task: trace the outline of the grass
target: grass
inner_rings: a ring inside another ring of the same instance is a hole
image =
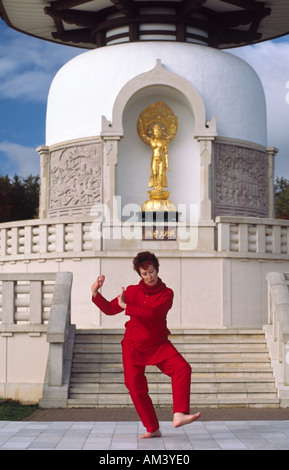
[[[6,400],[0,403],[0,421],[21,421],[28,417],[38,409],[38,405],[24,405],[16,401],[12,400]]]

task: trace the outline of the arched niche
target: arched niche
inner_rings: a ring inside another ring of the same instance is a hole
[[[179,128],[178,135],[168,148],[171,156],[171,172],[168,176],[169,182],[170,199],[176,204],[199,204],[200,219],[211,219],[210,171],[211,163],[211,141],[216,137],[216,122],[215,118],[207,122],[204,102],[195,87],[188,81],[182,77],[166,70],[158,59],[154,69],[150,71],[139,75],[130,81],[122,88],[115,101],[111,123],[103,115],[102,122],[102,137],[105,143],[104,154],[104,163],[106,167],[104,186],[104,202],[112,209],[113,200],[114,196],[121,196],[121,208],[128,204],[133,203],[140,205],[147,199],[146,195],[151,156],[149,147],[145,146],[136,134],[136,124],[139,113],[148,105],[161,99],[173,109],[179,120]],[[120,212],[117,218],[121,218]],[[118,168],[116,173],[116,164]]]
[[[167,173],[169,198],[184,216],[189,217],[189,204],[199,205],[200,179],[199,144],[193,137],[195,125],[195,119],[184,97],[176,90],[170,87],[152,86],[141,90],[130,99],[123,112],[123,124],[124,134],[118,146],[118,162],[116,174],[116,194],[121,196],[122,220],[129,212],[129,207],[132,202],[138,205],[140,209],[148,198],[147,194],[152,152],[150,147],[142,142],[137,133],[136,125],[140,112],[148,106],[160,100],[166,103],[173,111],[178,118],[178,131],[176,137],[169,145],[169,161],[170,169]]]

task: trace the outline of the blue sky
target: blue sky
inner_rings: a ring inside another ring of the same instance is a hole
[[[35,175],[39,174],[39,157],[35,149],[39,146],[45,144],[45,131],[46,103],[50,84],[58,70],[73,57],[84,52],[82,49],[63,46],[36,39],[11,30],[0,18],[0,175],[7,175],[12,176],[16,173],[20,176]],[[275,176],[283,176],[289,179],[289,35],[281,39],[270,41],[253,46],[234,49],[230,51],[247,61],[257,72],[263,84],[267,103],[268,127],[268,146],[273,146],[279,148],[279,153],[276,158]]]
[[[17,32],[7,27],[5,23],[0,19],[0,166],[0,175],[7,175],[12,176],[16,173],[20,176],[35,175],[39,174],[39,157],[35,149],[39,146],[45,144],[45,131],[46,105],[50,84],[58,70],[68,61],[75,56],[83,52],[83,49],[67,47],[36,39]]]

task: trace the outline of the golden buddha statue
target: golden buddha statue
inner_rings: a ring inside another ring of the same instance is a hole
[[[152,152],[152,156],[149,182],[148,186],[155,188],[147,193],[150,199],[144,203],[142,211],[175,211],[175,205],[168,200],[169,195],[169,191],[166,191],[162,188],[168,187],[166,170],[170,170],[169,166],[168,151],[168,145],[173,139],[177,132],[177,119],[172,110],[164,102],[160,101],[144,109],[139,117],[137,125],[138,135],[146,144],[150,145]]]

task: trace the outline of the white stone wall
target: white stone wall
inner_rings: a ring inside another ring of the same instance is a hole
[[[37,403],[42,395],[43,386],[48,354],[48,344],[46,338],[46,334],[33,335],[25,333],[17,334],[0,334],[0,396],[14,399],[27,403]]]
[[[3,273],[73,272],[72,303],[72,322],[79,328],[108,328],[123,327],[125,319],[123,314],[116,317],[107,317],[101,314],[91,302],[90,286],[99,274],[106,274],[106,282],[103,288],[103,294],[110,299],[118,295],[121,287],[138,282],[139,278],[132,268],[132,259],[139,251],[148,249],[156,253],[160,260],[160,276],[175,292],[174,306],[168,317],[168,323],[171,328],[263,327],[267,320],[267,296],[266,273],[274,271],[289,271],[289,222],[272,219],[222,217],[216,219],[216,226],[199,226],[200,244],[191,249],[181,249],[177,247],[178,241],[111,240],[107,247],[108,240],[91,241],[91,232],[82,229],[92,222],[87,219],[79,220],[61,218],[47,221],[28,221],[24,231],[21,223],[2,224],[0,234],[0,268]],[[52,223],[54,231],[54,239],[49,241],[49,236],[45,238]],[[43,238],[30,236],[33,231],[41,231]],[[70,237],[69,242],[65,241],[68,225]],[[214,229],[216,233],[217,245],[213,244]]]

